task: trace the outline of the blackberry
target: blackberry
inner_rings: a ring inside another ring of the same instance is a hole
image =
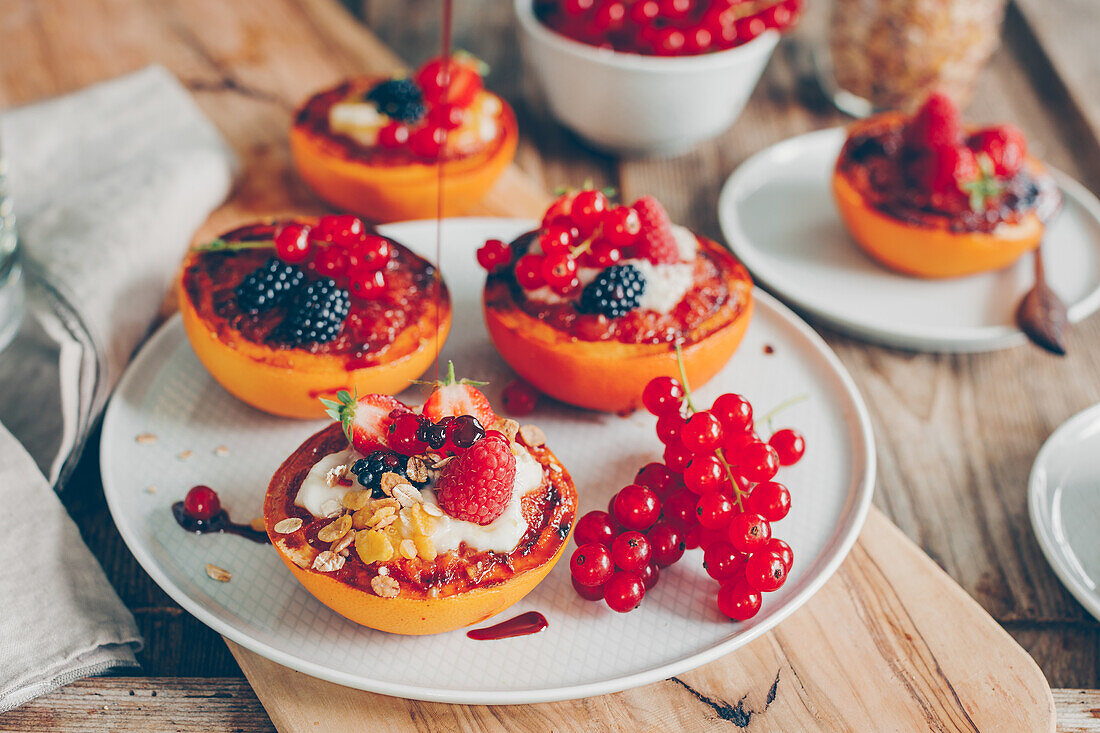
[[[414,123],[420,120],[426,111],[421,90],[414,81],[406,78],[386,81],[375,86],[366,96],[367,101],[374,102],[380,112],[396,120],[407,123]]]
[[[351,472],[356,475],[359,483],[364,489],[371,490],[373,498],[382,498],[386,495],[381,488],[381,477],[386,473],[395,473],[408,480],[410,484],[421,486],[423,482],[415,482],[408,478],[407,471],[408,457],[391,450],[379,450],[369,454],[364,458],[356,461],[351,468]]]
[[[277,257],[272,256],[266,263],[245,277],[235,290],[238,306],[243,310],[254,313],[264,311],[285,301],[304,281],[305,275],[297,266],[285,263]]]
[[[277,333],[277,339],[294,346],[315,343],[324,343],[335,339],[341,331],[349,310],[350,298],[347,290],[338,287],[333,279],[326,278],[312,282],[299,292],[288,312]]]
[[[640,270],[632,264],[613,265],[603,271],[582,291],[579,310],[585,313],[600,313],[609,318],[618,318],[639,307],[641,296],[645,293],[646,281]]]

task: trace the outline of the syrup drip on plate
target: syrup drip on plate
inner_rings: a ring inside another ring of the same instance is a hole
[[[183,501],[177,501],[172,506],[172,512],[176,521],[184,530],[198,534],[217,533],[228,533],[240,536],[261,544],[270,544],[270,540],[266,533],[255,530],[249,525],[232,522],[227,512],[223,509],[209,519],[200,519],[193,517],[186,512]]]
[[[516,617],[489,627],[471,630],[467,632],[468,638],[476,640],[493,640],[530,635],[540,632],[548,627],[548,621],[542,614],[536,611],[530,611]]]
[[[441,347],[440,334],[440,315],[442,307],[442,236],[444,205],[445,150],[449,131],[443,126],[440,153],[437,160],[437,203],[436,260],[437,293],[435,335],[436,343],[435,380],[440,381],[440,362],[439,355]],[[440,56],[445,75],[444,100],[448,100],[451,82],[451,66],[452,0],[443,0]]]

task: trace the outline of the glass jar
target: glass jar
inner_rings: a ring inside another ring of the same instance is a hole
[[[931,91],[941,91],[963,107],[969,100],[980,71],[998,45],[1006,0],[833,0],[828,36],[832,82],[830,91],[837,106],[856,117],[887,109],[913,110]]]

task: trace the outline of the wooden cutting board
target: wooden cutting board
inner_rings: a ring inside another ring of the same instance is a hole
[[[669,681],[611,695],[570,702],[493,708],[407,701],[344,688],[288,670],[227,642],[275,724],[283,731],[372,729],[377,730],[695,730],[735,726],[757,730],[969,730],[1054,731],[1055,717],[1050,688],[1032,659],[957,585],[878,511],[873,508],[858,542],[838,572],[812,600],[773,631],[720,660]],[[107,0],[89,4],[41,0],[38,14],[4,14],[14,38],[40,25],[50,44],[10,43],[12,74],[5,76],[6,101],[14,103],[63,92],[155,62],[166,64],[187,84],[242,157],[245,172],[231,201],[212,216],[196,237],[202,239],[250,218],[290,211],[318,211],[318,203],[289,173],[285,137],[294,103],[312,91],[354,72],[386,72],[400,66],[396,57],[331,0],[273,0],[263,3]],[[539,184],[513,166],[476,213],[516,216],[537,216],[548,197]],[[536,167],[539,161],[521,148],[520,159]],[[89,39],[112,39],[105,47]]]

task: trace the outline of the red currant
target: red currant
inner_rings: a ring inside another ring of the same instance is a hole
[[[589,28],[595,37],[604,37],[608,34],[618,31],[623,27],[626,15],[626,4],[618,0],[614,0],[610,2],[603,2],[597,8]]]
[[[621,250],[615,245],[605,240],[597,240],[593,244],[589,253],[591,262],[591,266],[602,269],[612,266],[620,262],[623,256]]]
[[[764,517],[752,512],[733,515],[727,528],[727,533],[729,541],[732,545],[743,553],[750,554],[759,550],[771,537],[771,529],[770,524]]]
[[[731,543],[724,541],[716,541],[704,549],[704,558],[703,565],[708,575],[717,580],[725,580],[743,574],[746,562],[741,552],[736,549]]]
[[[570,213],[570,219],[584,232],[592,232],[599,226],[604,213],[610,207],[607,198],[600,190],[586,189],[577,193],[572,202]]]
[[[710,51],[714,44],[715,40],[714,35],[710,29],[703,25],[688,28],[685,33],[685,38],[684,51],[688,54],[701,54]]]
[[[183,507],[186,514],[194,519],[205,520],[211,519],[221,511],[220,499],[217,494],[210,486],[198,485],[191,488],[184,497]]]
[[[682,530],[667,522],[658,522],[645,534],[651,546],[651,560],[661,567],[666,567],[675,563],[683,556],[685,549]]]
[[[623,570],[638,572],[651,560],[651,547],[645,535],[637,531],[625,531],[617,536],[613,541],[611,547],[611,555],[616,566]]]
[[[632,5],[629,10],[630,19],[637,25],[645,25],[657,18],[660,11],[658,0],[640,0]]]
[[[611,609],[617,612],[624,613],[631,611],[638,607],[645,595],[645,587],[640,576],[636,572],[618,571],[613,574],[604,587],[604,600]]]
[[[777,590],[784,584],[787,574],[787,569],[782,559],[777,555],[764,552],[757,552],[749,557],[745,565],[745,577],[749,585],[762,592],[773,592]]]
[[[602,229],[603,237],[611,244],[620,248],[633,245],[641,231],[641,219],[633,207],[620,205],[610,208],[602,216]]]
[[[745,510],[759,514],[770,522],[775,522],[781,520],[789,513],[791,506],[791,498],[789,490],[782,484],[770,480],[756,485],[744,501]]]
[[[638,471],[634,479],[634,483],[651,489],[659,499],[665,498],[677,487],[678,483],[676,476],[663,464],[655,462],[651,462]]]
[[[766,542],[758,552],[774,554],[782,560],[785,568],[788,574],[793,564],[793,553],[791,548],[785,541],[773,537]]]
[[[288,263],[300,263],[307,259],[310,253],[311,245],[309,238],[310,227],[306,225],[290,224],[280,228],[275,237],[275,250],[279,258]]]
[[[789,429],[781,429],[772,435],[768,443],[777,453],[780,465],[787,466],[797,463],[804,455],[806,446],[803,436],[795,430]]]
[[[418,437],[421,426],[428,422],[426,417],[410,412],[398,414],[392,421],[389,428],[388,445],[401,454],[410,456],[420,454],[428,450],[428,445]]]
[[[746,432],[752,428],[753,410],[750,402],[741,395],[728,393],[720,396],[713,403],[709,411],[717,417],[726,433]]]
[[[604,585],[611,576],[614,571],[610,552],[605,545],[597,543],[588,543],[578,547],[573,553],[570,562],[570,571],[574,578],[583,585],[590,586]]]
[[[668,20],[672,20],[676,21],[686,19],[690,14],[694,5],[694,0],[659,0],[659,17]]]
[[[716,491],[712,491],[702,495],[697,503],[696,514],[700,525],[709,529],[721,530],[727,526],[733,517],[734,507],[729,497]]]
[[[542,272],[543,259],[540,255],[526,254],[518,259],[515,268],[515,273],[516,279],[520,286],[526,290],[533,290],[543,286],[546,282]]]
[[[603,600],[604,596],[604,586],[586,586],[579,583],[576,578],[571,576],[571,581],[576,592],[584,599],[590,601],[596,601]]]
[[[790,10],[781,3],[779,3],[765,9],[760,15],[766,27],[781,30],[790,26],[793,15]]]
[[[615,497],[613,516],[626,529],[644,531],[651,527],[659,518],[661,511],[660,501],[653,489],[635,484],[631,484],[620,490]]]
[[[550,286],[565,286],[576,280],[577,265],[575,260],[569,253],[560,253],[553,255],[548,255],[543,258],[541,270],[544,279]]]
[[[381,271],[366,272],[360,271],[353,271],[349,277],[349,290],[352,296],[364,300],[375,300],[380,298],[385,292],[386,285],[384,276]]]
[[[348,267],[348,258],[346,252],[342,249],[336,246],[327,246],[319,250],[315,258],[315,265],[318,272],[332,278],[337,278],[346,274]]]
[[[686,43],[686,38],[684,34],[681,30],[669,27],[657,29],[651,44],[656,54],[662,56],[673,56],[680,55],[683,50]]]
[[[580,280],[575,276],[567,282],[553,283],[550,284],[551,289],[557,294],[563,297],[569,297],[577,293],[580,288]]]
[[[575,16],[584,15],[592,9],[595,4],[595,0],[562,0],[562,11],[568,15]]]
[[[685,547],[688,549],[706,548],[717,542],[724,542],[726,539],[722,532],[705,528],[700,525],[696,524],[687,529],[684,537]]]
[[[445,103],[434,106],[428,113],[427,117],[430,122],[447,130],[452,130],[461,126],[465,120],[466,114],[466,110],[462,107],[455,104],[449,104]]]
[[[606,511],[594,510],[585,514],[577,521],[574,531],[574,539],[579,546],[591,543],[598,543],[610,547],[615,535],[615,531],[611,517]]]
[[[663,459],[666,466],[675,473],[682,474],[690,463],[693,457],[692,453],[681,443],[673,443],[666,446],[663,453]]]
[[[777,473],[779,466],[779,459],[775,449],[765,443],[754,441],[741,448],[737,455],[737,466],[741,474],[750,481],[756,483],[770,481]]]
[[[398,122],[390,122],[381,128],[378,133],[377,139],[377,143],[380,147],[388,149],[399,149],[408,143],[410,135],[409,129],[405,124]]]
[[[505,386],[502,392],[502,400],[506,411],[513,416],[523,416],[532,413],[537,406],[540,394],[533,386],[521,379],[516,379]]]
[[[569,253],[574,244],[574,236],[572,228],[568,225],[557,223],[552,223],[541,232],[538,238],[539,247],[545,255],[552,255]]]
[[[329,215],[321,218],[319,225],[324,231],[325,241],[332,242],[347,249],[357,244],[363,237],[366,231],[362,220],[353,215]]]
[[[384,270],[392,254],[392,245],[386,238],[376,235],[367,234],[360,236],[356,242],[350,246],[348,254],[348,265],[351,270],[367,273]]]
[[[722,438],[722,428],[718,418],[709,412],[704,411],[696,413],[689,418],[685,424],[682,432],[681,439],[685,446],[693,453],[699,453],[713,450],[719,446]]]
[[[750,586],[744,579],[721,587],[717,595],[717,604],[720,612],[731,619],[737,621],[743,621],[751,618],[759,612],[761,605],[761,594]]]
[[[746,43],[760,36],[767,28],[763,20],[757,16],[752,16],[739,19],[735,22],[735,26],[737,34],[738,43]]]
[[[683,418],[677,413],[667,413],[658,418],[656,426],[656,432],[657,436],[664,445],[681,444],[681,437],[683,426],[685,422]]]
[[[657,583],[659,578],[659,566],[654,562],[650,562],[639,574],[643,583],[644,587],[647,591],[651,590]]]
[[[511,256],[511,250],[509,245],[501,240],[497,239],[489,239],[477,250],[476,257],[478,262],[481,267],[490,273],[500,269],[509,263]]]
[[[681,489],[673,492],[663,503],[663,519],[686,528],[693,525],[698,521],[695,512],[698,499],[697,495],[686,489]]]
[[[680,382],[672,377],[660,376],[651,380],[643,390],[642,399],[643,404],[650,413],[660,417],[668,415],[679,419],[681,406],[684,398],[684,390]]]
[[[724,482],[725,476],[725,470],[717,456],[713,454],[696,454],[683,473],[683,481],[686,487],[697,494],[704,494],[708,492],[717,490]]]
[[[412,132],[409,137],[408,145],[411,152],[421,158],[433,160],[438,158],[442,150],[446,135],[445,129],[437,125],[428,124]]]

